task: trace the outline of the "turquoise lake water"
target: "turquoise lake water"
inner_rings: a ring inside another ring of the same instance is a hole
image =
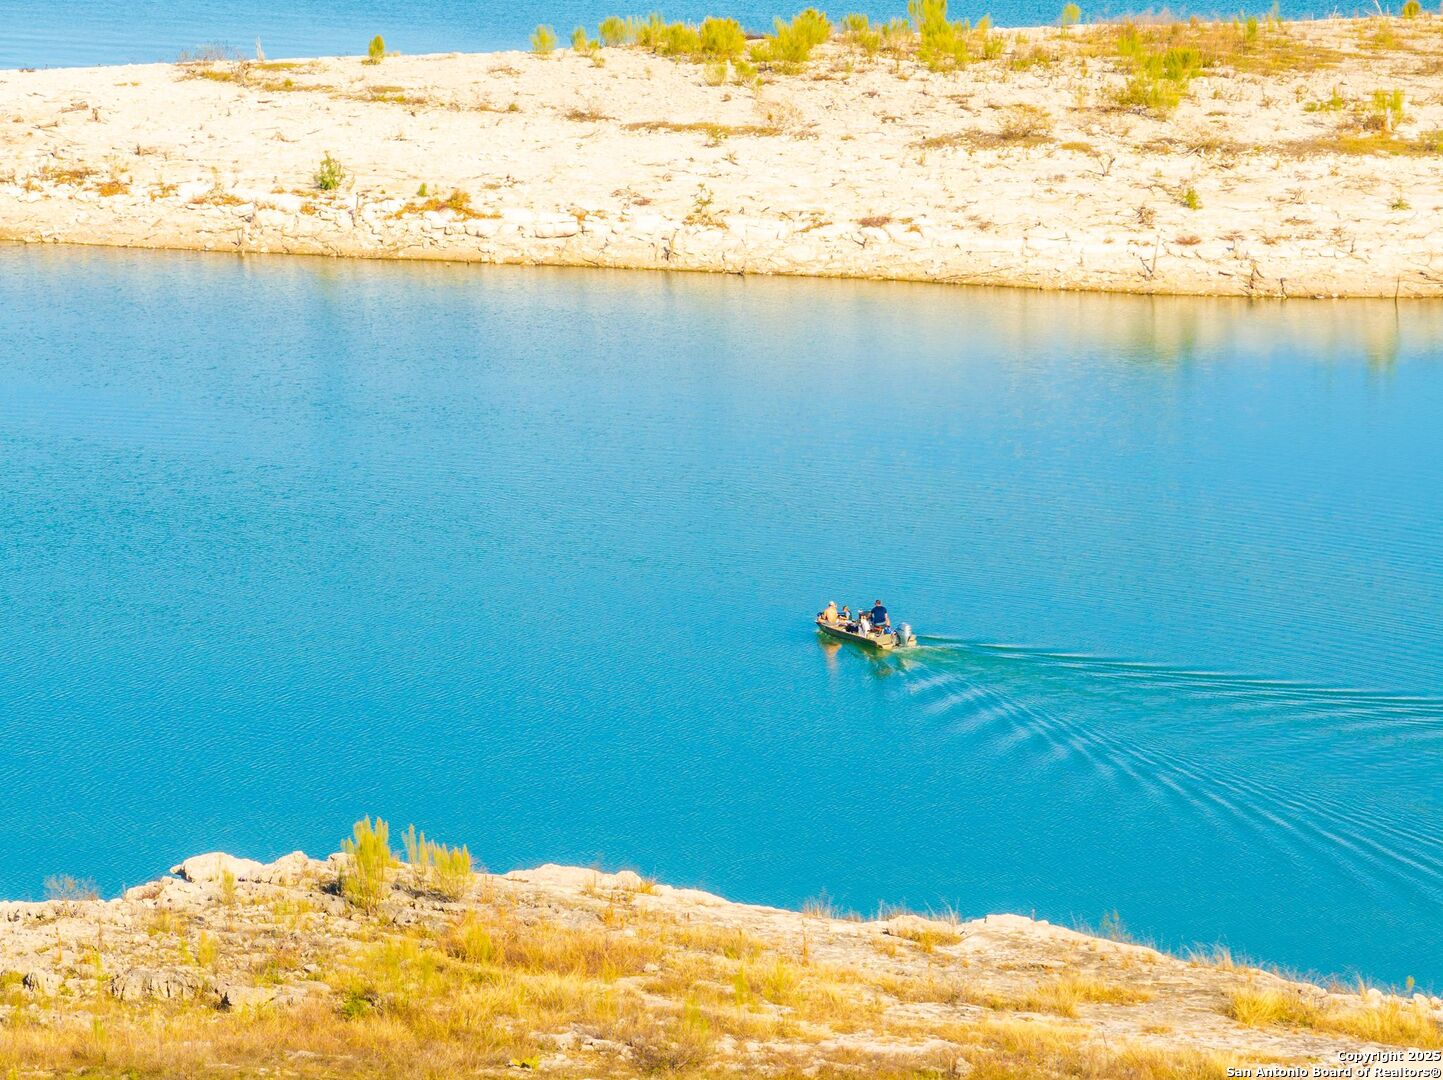
[[[174,61],[181,52],[208,43],[224,45],[251,57],[258,37],[270,58],[324,55],[362,55],[371,36],[382,33],[390,49],[412,54],[525,48],[537,23],[551,24],[565,43],[576,24],[592,29],[608,14],[646,14],[658,5],[619,6],[612,0],[532,0],[521,4],[479,0],[438,0],[420,5],[404,0],[363,0],[340,5],[325,0],[184,0],[6,0],[4,33],[0,35],[0,68]],[[710,14],[734,16],[751,30],[770,30],[774,16],[789,17],[808,4],[803,0],[684,0],[659,7],[668,18],[698,20]],[[1065,0],[951,0],[950,15],[975,21],[986,14],[1003,26],[1048,24],[1056,20]],[[1279,10],[1287,18],[1325,17],[1337,13],[1371,15],[1378,9],[1372,4],[1325,2],[1321,0],[1279,0]],[[1231,17],[1243,11],[1266,15],[1273,0],[1245,0],[1229,4],[1197,0],[1167,6],[1172,12]],[[837,21],[848,11],[860,11],[883,20],[907,14],[903,0],[860,0],[841,6],[820,5]],[[1111,1],[1080,5],[1089,20],[1148,10],[1148,5]],[[1382,10],[1399,10],[1401,3],[1388,3]]]
[[[1443,305],[1143,299],[823,281],[383,264],[6,247],[0,260],[0,896],[37,896],[48,873],[92,877],[109,893],[206,849],[270,858],[296,847],[324,855],[367,811],[470,846],[493,869],[551,861],[625,867],[751,901],[796,905],[818,894],[865,913],[884,902],[1095,923],[1114,909],[1132,932],[1171,947],[1213,942],[1293,968],[1443,986],[1443,792],[1438,769],[1443,743]],[[881,659],[819,641],[809,620],[828,598],[855,605],[880,596],[924,637],[915,653]]]

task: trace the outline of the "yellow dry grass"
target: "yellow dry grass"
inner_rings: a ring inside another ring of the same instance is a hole
[[[1232,992],[1225,1010],[1226,1015],[1244,1025],[1257,1028],[1277,1026],[1301,1028],[1373,1042],[1429,1049],[1443,1048],[1443,1027],[1422,1009],[1388,998],[1376,1004],[1361,998],[1358,1006],[1344,1006],[1307,998],[1296,992],[1281,990],[1261,990],[1249,987]]]

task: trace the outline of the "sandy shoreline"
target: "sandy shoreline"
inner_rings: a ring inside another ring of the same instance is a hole
[[[1443,296],[1443,243],[1437,239],[1443,123],[1443,18],[1336,20],[1275,25],[1207,64],[1171,112],[1119,104],[1128,64],[1111,45],[1114,28],[1001,32],[996,57],[936,72],[909,56],[868,55],[837,37],[798,72],[745,80],[634,47],[540,57],[524,53],[391,57],[374,66],[353,58],[0,72],[0,240],[203,250],[849,277],[1149,293],[1288,296]],[[314,177],[328,152],[345,170],[337,190],[319,191]],[[1398,90],[1403,105],[1380,133],[1376,92]]]

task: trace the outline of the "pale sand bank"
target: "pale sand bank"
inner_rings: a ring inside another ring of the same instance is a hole
[[[1223,50],[1168,116],[1120,106],[1114,99],[1129,77],[1110,28],[1005,32],[1002,55],[948,72],[931,71],[911,57],[868,56],[839,39],[820,49],[802,72],[711,86],[706,67],[633,48],[604,49],[602,65],[566,49],[546,58],[523,53],[393,57],[376,66],[349,57],[276,64],[156,65],[0,73],[0,239],[226,251],[837,276],[1135,292],[1292,296],[1443,296],[1443,144],[1430,141],[1443,126],[1443,18],[1334,20],[1266,28],[1255,41]],[[1383,134],[1372,98],[1376,90],[1402,91],[1403,115]],[[318,191],[313,177],[327,151],[343,164],[347,178],[337,192]],[[427,201],[456,191],[460,212]]]
[[[1352,1055],[1398,1055],[1400,1045],[1443,1046],[1441,999],[1321,987],[1232,962],[1225,954],[1190,960],[1014,915],[939,919],[886,911],[871,919],[745,905],[621,873],[559,867],[442,879],[397,866],[371,909],[336,884],[345,856],[313,861],[298,851],[269,865],[216,853],[187,859],[169,877],[132,888],[116,901],[72,898],[0,905],[0,1066],[27,1077],[68,1076],[398,1078],[517,1075],[517,1068],[568,1078],[667,1076],[903,1080],[1022,1077],[1082,1080],[1221,1080],[1231,1065],[1341,1066]]]

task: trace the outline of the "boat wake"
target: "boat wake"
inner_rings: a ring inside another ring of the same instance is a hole
[[[1056,771],[1059,784],[1096,786],[1098,795],[1148,800],[1169,813],[1195,816],[1237,844],[1273,846],[1287,859],[1335,867],[1341,876],[1371,887],[1389,881],[1434,903],[1443,902],[1443,833],[1437,828],[1438,808],[1407,801],[1401,793],[1432,790],[1425,777],[1443,744],[1443,699],[1246,677],[1016,646],[930,637],[898,664],[905,692],[921,706],[917,714],[938,739],[965,740],[987,755],[1019,758],[1014,767]]]

